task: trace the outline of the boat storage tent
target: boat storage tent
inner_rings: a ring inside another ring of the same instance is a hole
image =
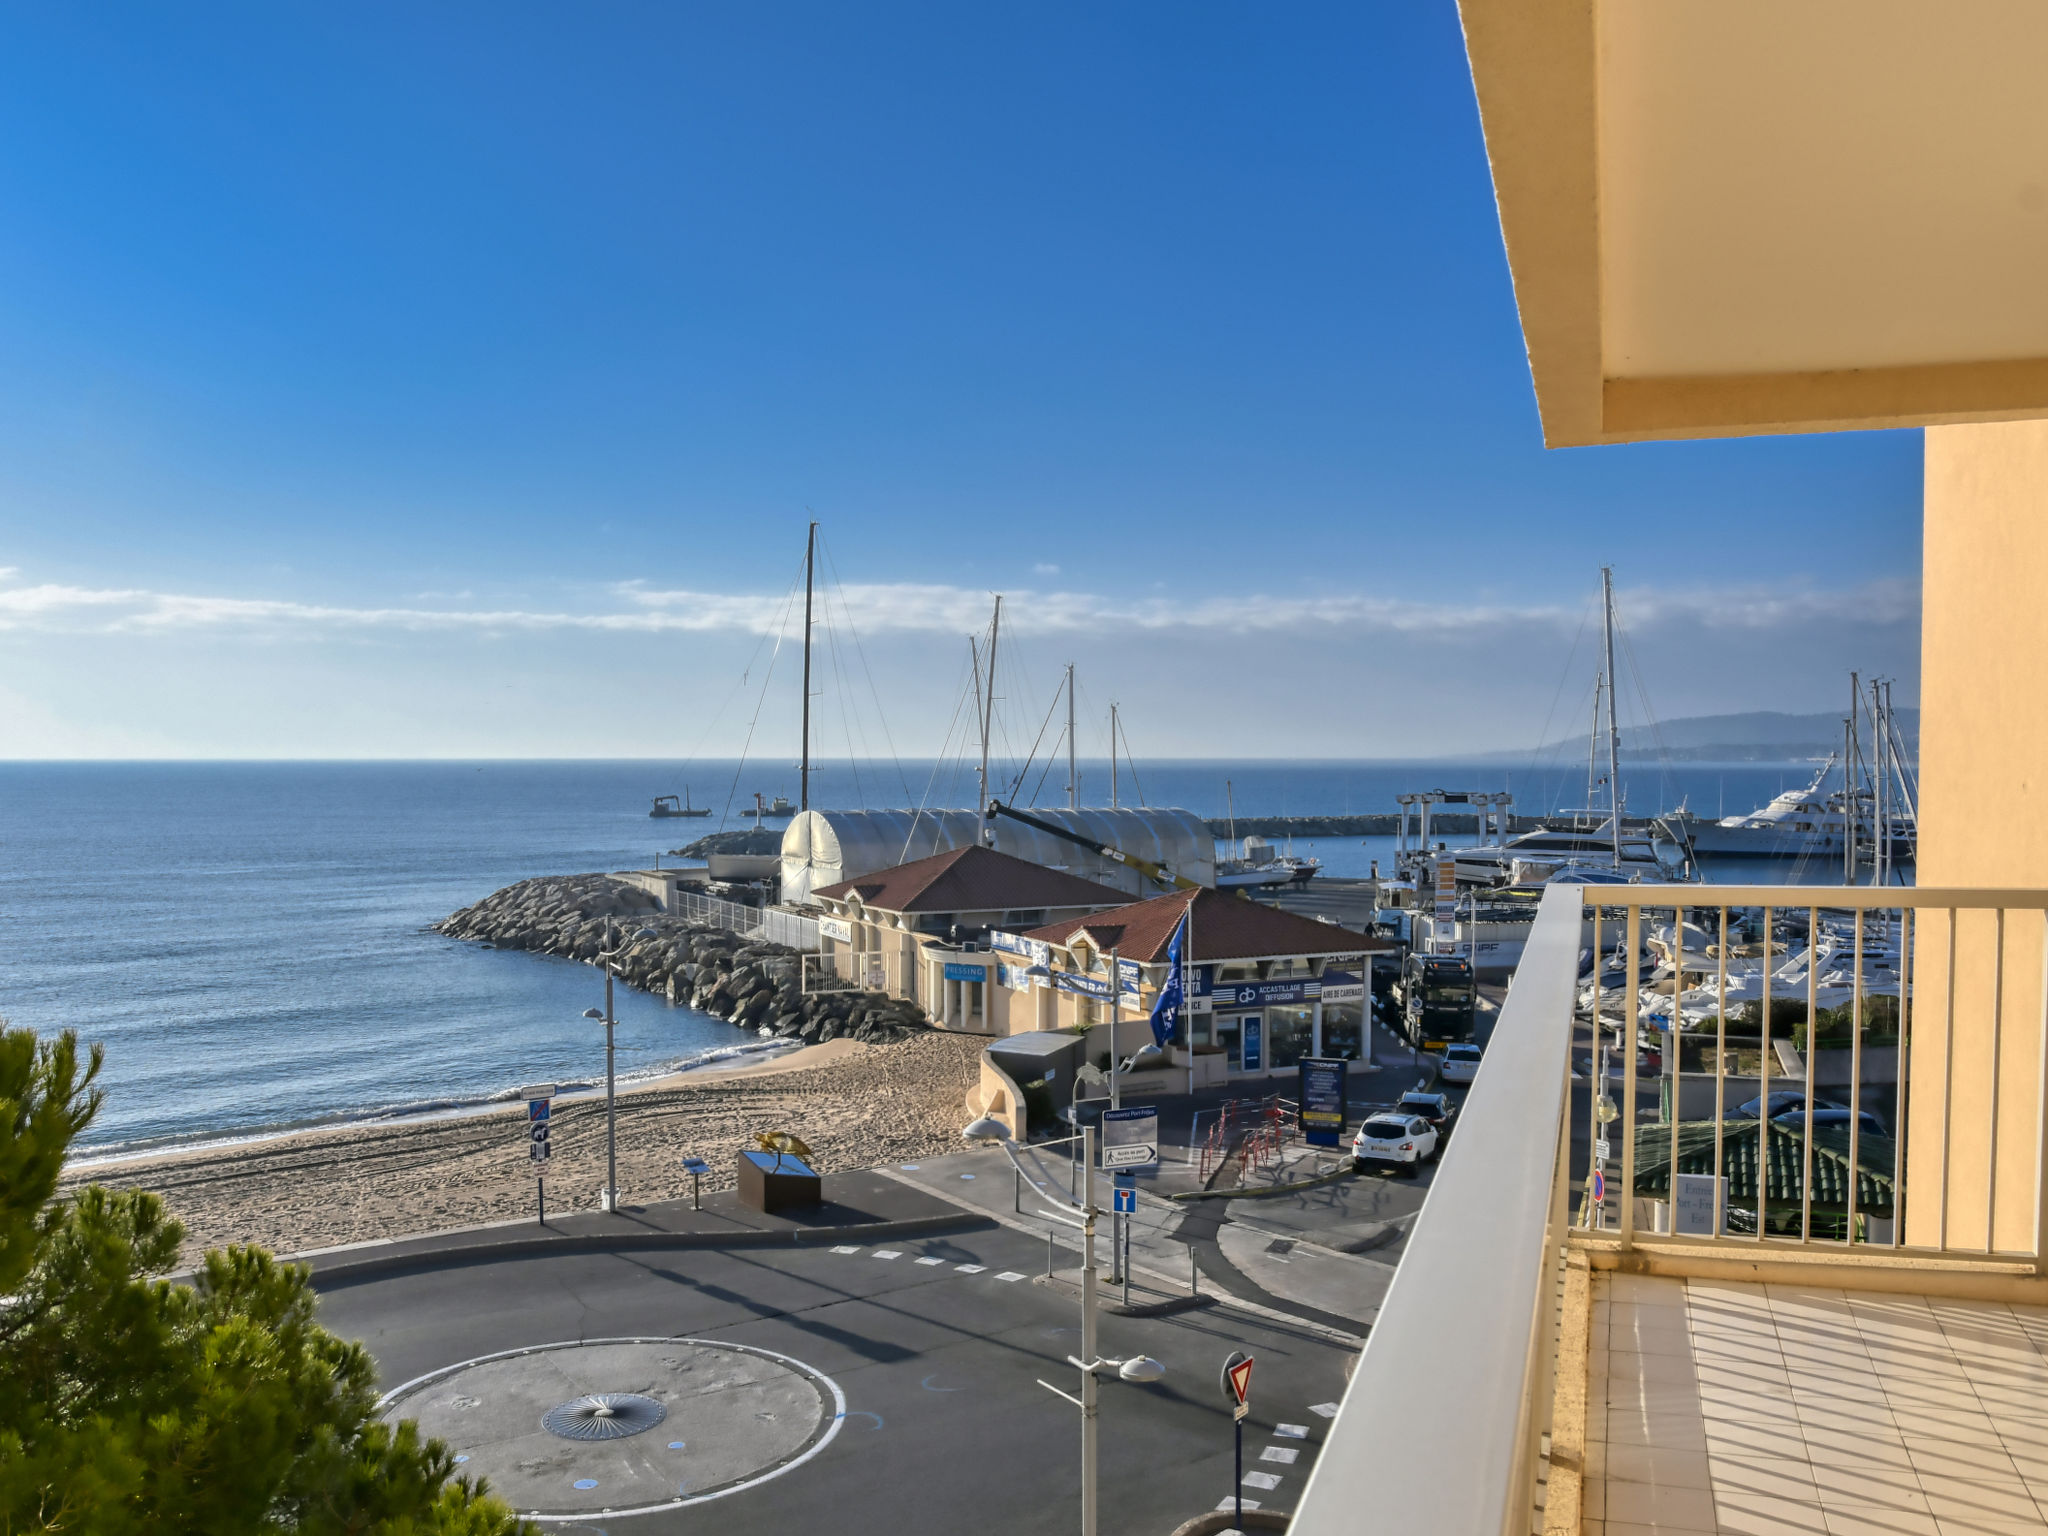
[[[786,903],[806,903],[816,889],[976,842],[982,833],[982,817],[970,810],[884,811],[808,811],[795,816],[784,833],[781,850],[781,900]],[[1032,809],[1029,814],[1128,853],[1159,862],[1204,885],[1215,884],[1214,840],[1204,820],[1186,809]],[[1013,820],[997,816],[992,824],[993,846],[1005,853],[1141,896],[1158,895],[1163,888],[1130,867]]]

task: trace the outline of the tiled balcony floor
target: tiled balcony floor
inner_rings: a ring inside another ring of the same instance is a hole
[[[1596,1274],[1591,1328],[1584,1530],[1591,1536],[1641,1536],[1648,1532],[1800,1533],[1805,1536],[1997,1536],[2048,1528],[2048,1308],[1804,1288]]]

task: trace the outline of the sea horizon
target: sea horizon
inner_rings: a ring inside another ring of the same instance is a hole
[[[0,762],[0,908],[10,941],[0,959],[0,1016],[47,1033],[69,1028],[107,1046],[106,1106],[78,1149],[93,1157],[493,1102],[524,1081],[602,1079],[602,1038],[580,1014],[602,1000],[602,976],[587,965],[447,940],[428,925],[522,878],[646,866],[720,822],[651,820],[650,797],[722,780],[720,802],[797,791],[792,766],[724,761],[529,759]],[[1119,797],[1223,817],[1394,812],[1393,794],[1424,788],[1514,789],[1531,811],[1584,796],[1585,770],[1521,770],[1442,759],[1239,759],[1144,760],[1119,768]],[[811,799],[818,806],[972,805],[973,765],[923,760],[815,764]],[[619,987],[618,1068],[638,1081],[745,1040],[729,1023]],[[1810,763],[1677,764],[1623,777],[1631,809],[1667,810],[1689,795],[1697,811],[1747,809],[1811,772]],[[1393,838],[1296,839],[1332,876],[1363,875],[1392,852]],[[1064,767],[1039,764],[1019,803],[1065,804]],[[1081,761],[1084,803],[1108,803],[1107,764]]]

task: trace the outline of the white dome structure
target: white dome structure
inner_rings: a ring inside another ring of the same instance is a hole
[[[807,811],[796,816],[784,832],[781,851],[781,901],[804,904],[816,889],[955,848],[973,845],[982,835],[983,819],[973,810],[887,811]],[[1215,880],[1214,840],[1204,820],[1185,809],[1033,809],[1028,813],[1094,841],[1164,865],[1206,886]],[[1159,894],[1164,888],[1134,869],[1051,834],[999,816],[992,823],[992,846],[1005,853],[1144,897]]]

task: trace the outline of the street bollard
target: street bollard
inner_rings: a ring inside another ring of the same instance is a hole
[[[1195,1250],[1191,1244],[1187,1248],[1190,1270],[1190,1295],[1195,1296],[1199,1294],[1198,1273]]]
[[[1053,1231],[1049,1228],[1047,1233],[1048,1245],[1046,1276],[1049,1280],[1055,1272],[1055,1237]]]

